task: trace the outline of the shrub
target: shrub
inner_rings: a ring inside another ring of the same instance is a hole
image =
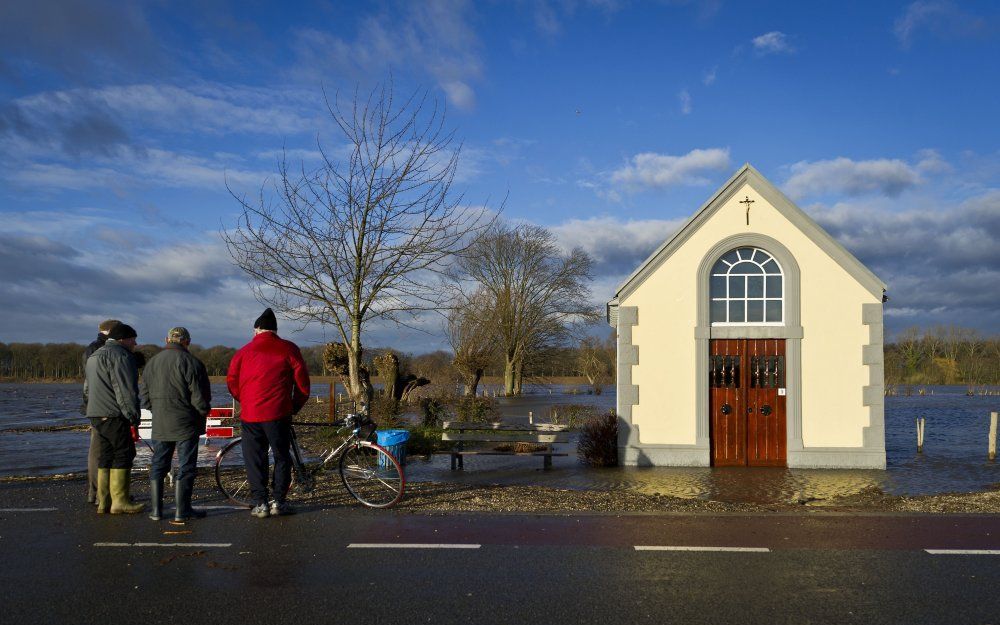
[[[446,404],[442,402],[440,398],[434,397],[420,397],[419,404],[422,415],[422,425],[425,427],[439,427],[443,421],[448,419],[450,415]]]
[[[379,428],[384,429],[396,428],[404,423],[401,407],[399,402],[389,394],[382,394],[374,396],[370,409],[370,417],[378,424]]]
[[[573,429],[577,428],[582,423],[598,414],[594,407],[580,404],[561,404],[550,407],[549,416],[552,423],[558,425],[566,425]]]
[[[407,443],[407,454],[413,456],[424,455],[428,455],[438,450],[443,448],[441,437],[443,430],[439,428],[421,426],[409,427],[410,437]]]
[[[488,397],[463,396],[455,400],[452,406],[453,412],[456,418],[461,421],[466,421],[478,423],[488,423],[500,420],[500,414],[496,400]]]
[[[618,466],[618,438],[619,420],[613,409],[605,414],[590,417],[586,420],[581,428],[578,446],[578,454],[583,462],[592,466],[603,467]]]

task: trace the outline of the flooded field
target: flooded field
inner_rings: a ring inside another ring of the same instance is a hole
[[[752,469],[653,468],[589,469],[577,462],[573,446],[566,447],[570,457],[554,459],[555,470],[543,472],[539,458],[469,457],[463,473],[451,473],[447,456],[437,456],[429,461],[413,460],[406,469],[410,480],[451,480],[470,483],[535,484],[565,488],[623,488],[688,497],[761,502],[795,499],[822,499],[874,486],[895,494],[922,494],[983,489],[1000,482],[1000,468],[986,459],[989,412],[1000,410],[1000,396],[966,396],[964,387],[927,387],[934,395],[886,397],[887,471]],[[88,433],[81,431],[35,431],[23,432],[23,428],[87,425],[79,413],[80,386],[63,384],[0,384],[0,475],[38,475],[80,470],[84,467]],[[584,387],[531,386],[522,397],[497,399],[506,420],[526,420],[529,411],[541,419],[554,404],[583,404],[602,410],[615,406],[613,388],[598,396],[579,391]],[[917,455],[914,420],[919,415],[928,420],[924,453]],[[231,400],[223,384],[212,385],[216,405],[227,405]],[[217,448],[203,449],[201,463],[207,463]],[[325,397],[329,387],[317,384],[313,392]],[[145,454],[140,454],[139,462],[148,462]]]

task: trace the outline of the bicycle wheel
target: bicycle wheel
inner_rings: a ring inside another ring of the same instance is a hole
[[[339,470],[342,481],[351,495],[364,505],[375,508],[388,508],[400,501],[403,495],[405,484],[405,476],[396,458],[379,446],[363,440],[347,447],[341,455],[339,462]]]
[[[228,500],[235,504],[249,508],[251,507],[252,497],[242,454],[241,438],[236,438],[223,447],[217,454],[215,464],[215,477],[218,488]]]

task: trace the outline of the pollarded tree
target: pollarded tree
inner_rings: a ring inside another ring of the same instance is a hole
[[[236,228],[222,233],[234,262],[250,277],[258,299],[293,320],[333,325],[346,349],[346,386],[353,399],[370,401],[371,389],[361,362],[363,328],[376,318],[401,323],[441,306],[446,291],[435,284],[455,254],[464,251],[490,223],[485,207],[470,208],[451,189],[460,154],[435,102],[428,110],[425,98],[414,96],[397,103],[390,84],[378,87],[367,96],[356,94],[348,105],[328,101],[329,113],[347,147],[328,154],[322,147],[323,164],[314,171],[292,169],[282,160],[272,195],[263,188],[256,199],[234,194],[242,209]]]
[[[506,395],[520,394],[525,364],[532,352],[563,340],[572,324],[598,318],[590,299],[591,257],[579,247],[564,253],[549,230],[530,224],[511,225],[498,221],[463,254],[461,265],[465,278],[473,281],[487,296],[494,315],[494,336],[504,361],[504,383]]]
[[[480,289],[469,296],[459,295],[449,311],[447,319],[447,336],[454,355],[452,364],[464,383],[464,396],[475,396],[480,381],[486,368],[493,362],[498,352],[495,337],[495,304],[486,292]]]

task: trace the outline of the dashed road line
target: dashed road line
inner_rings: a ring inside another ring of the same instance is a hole
[[[771,549],[760,547],[729,547],[707,546],[677,546],[655,545],[637,545],[633,547],[635,551],[664,551],[687,552],[741,552],[764,553],[769,553]]]
[[[352,543],[347,545],[347,549],[478,549],[482,546],[479,544],[453,544],[431,543]]]
[[[137,548],[164,548],[171,547],[175,548],[179,547],[222,548],[232,547],[232,543],[194,543],[190,542],[174,543],[163,543],[145,542],[127,543],[105,542],[98,542],[93,545],[94,547],[107,548],[126,548],[130,547]]]
[[[1000,550],[994,549],[925,549],[924,551],[932,555],[1000,555]]]
[[[53,512],[58,510],[58,508],[52,507],[47,507],[45,508],[0,508],[0,513],[22,513],[45,512]]]
[[[246,506],[228,505],[195,505],[196,508],[200,510],[249,510],[252,509]]]

